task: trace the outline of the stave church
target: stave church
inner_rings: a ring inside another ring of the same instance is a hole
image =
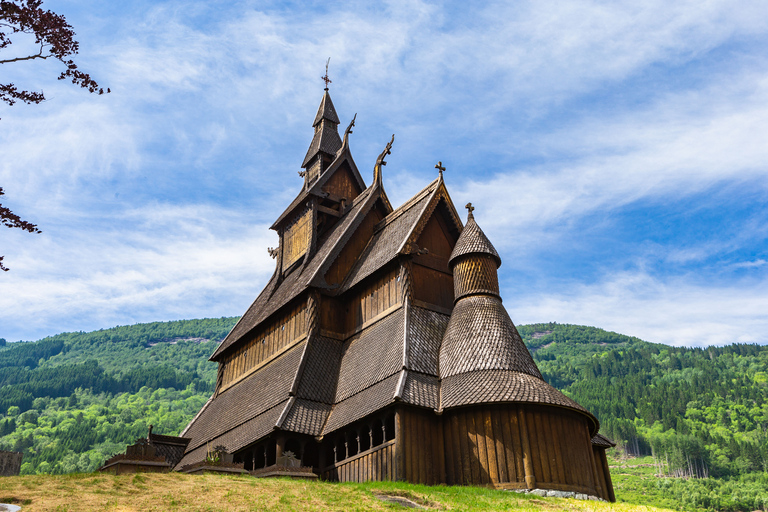
[[[586,409],[546,383],[501,301],[497,273],[501,258],[474,218],[471,204],[464,223],[445,186],[442,163],[437,165],[437,178],[396,209],[388,201],[382,173],[392,140],[374,163],[372,182],[367,186],[349,150],[354,118],[343,134],[327,85],[313,123],[314,134],[302,164],[303,187],[271,227],[279,234],[279,247],[268,250],[277,263],[270,281],[209,359],[219,364],[215,392],[182,433],[189,442],[177,469],[204,461],[212,446],[221,447],[248,471],[263,470],[290,454],[322,479],[332,481],[392,480],[426,484],[481,485],[504,489],[544,489],[576,492],[615,501],[605,450],[614,444],[599,433],[599,421]]]

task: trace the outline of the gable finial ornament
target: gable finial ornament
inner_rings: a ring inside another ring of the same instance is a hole
[[[326,65],[326,70],[325,75],[321,78],[325,83],[325,91],[328,91],[328,84],[333,82],[329,79],[328,74],[328,69],[330,58],[330,56],[327,60]]]
[[[377,159],[374,171],[374,181],[380,184],[382,176],[381,167],[387,165],[387,162],[384,161],[384,159],[387,155],[391,154],[391,150],[395,135],[393,133],[391,140],[387,144],[384,150]]]
[[[473,213],[473,212],[475,209],[471,202],[465,205],[465,207],[468,211],[468,219],[473,218],[474,218]]]
[[[267,249],[271,258],[274,259],[278,256],[279,250],[279,248],[274,248],[270,247]]]
[[[342,145],[342,149],[348,145],[348,138],[349,134],[353,133],[352,129],[355,125],[356,116],[356,112],[353,118],[348,126],[345,131]]]
[[[437,170],[438,168],[440,180],[441,179],[443,178],[443,173],[446,169],[442,164],[441,160],[440,162],[439,160],[435,167]]]

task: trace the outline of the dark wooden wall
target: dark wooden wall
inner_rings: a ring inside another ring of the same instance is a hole
[[[536,406],[505,405],[469,407],[444,414],[444,424],[447,484],[488,484],[503,488],[535,487],[582,492],[598,496],[601,488],[597,479],[597,472],[586,419],[568,411]]]
[[[411,269],[411,273],[413,281],[413,296],[414,300],[438,306],[443,309],[451,310],[453,308],[454,296],[454,289],[453,276],[437,270],[423,266],[417,263],[421,260],[415,259]]]
[[[223,362],[222,388],[226,387],[245,374],[304,336],[306,332],[306,305],[302,303],[288,310],[281,316],[263,326],[250,336],[247,342],[241,344],[239,348],[225,358]]]
[[[374,226],[382,219],[382,215],[375,207],[367,215],[355,232],[355,236],[350,239],[340,253],[325,275],[326,282],[331,285],[340,284],[344,279],[354,263],[355,263],[373,235]]]
[[[347,199],[347,205],[351,204],[354,199],[361,192],[346,163],[344,163],[328,180],[322,187],[323,191],[339,197]]]
[[[349,334],[355,331],[384,312],[402,302],[402,284],[397,280],[400,273],[400,267],[394,267],[389,271],[380,273],[379,277],[370,281],[350,298],[345,309],[346,315],[346,332]]]
[[[613,489],[612,481],[608,464],[605,448],[593,447],[593,452],[596,463],[599,481],[600,481],[602,489],[602,493],[600,497],[608,501],[612,502],[616,501],[615,495]]]
[[[400,463],[405,481],[429,485],[435,485],[446,482],[445,459],[446,458],[441,417],[437,416],[433,411],[411,408],[404,408],[399,411],[400,419],[397,442],[401,443],[401,459]]]

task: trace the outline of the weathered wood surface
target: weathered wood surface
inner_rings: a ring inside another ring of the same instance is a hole
[[[393,481],[398,479],[395,460],[395,440],[391,440],[332,465],[322,470],[323,479],[331,481],[346,482],[381,481],[389,480]]]
[[[471,407],[445,413],[441,418],[444,436],[445,483],[452,484],[488,485],[507,488],[535,487],[583,492],[602,496],[602,489],[608,488],[607,484],[597,483],[594,476],[603,474],[602,467],[598,468],[589,440],[586,420],[576,414],[545,407],[523,407],[515,405]],[[416,452],[423,457],[425,453],[423,448]]]
[[[287,227],[282,237],[283,241],[283,269],[287,269],[291,265],[297,261],[306,251],[310,235],[312,212],[308,210],[301,215],[294,223]]]
[[[222,390],[247,373],[302,338],[306,333],[306,305],[302,303],[288,310],[285,314],[257,330],[254,334],[250,335],[249,340],[225,358],[223,362],[222,383]]]
[[[325,274],[325,280],[330,285],[338,285],[344,280],[354,264],[358,259],[373,235],[374,227],[383,217],[374,207],[366,216],[356,231],[354,237],[347,242],[339,255]]]

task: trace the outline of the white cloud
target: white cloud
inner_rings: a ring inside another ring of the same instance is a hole
[[[505,305],[516,324],[553,321],[594,326],[641,338],[647,341],[678,346],[701,346],[737,343],[768,343],[768,317],[765,313],[768,302],[768,279],[763,279],[756,282],[740,283],[719,287],[694,284],[684,277],[665,279],[643,273],[627,272],[607,276],[599,282],[591,284],[575,283],[562,286],[563,292],[547,292],[534,295],[514,297],[507,292]]]
[[[276,243],[265,225],[248,225],[231,212],[209,207],[188,206],[179,208],[162,206],[125,212],[122,221],[134,229],[112,229],[108,226],[98,231],[83,231],[77,228],[51,236],[28,236],[21,252],[7,255],[6,262],[12,269],[0,279],[0,323],[5,339],[37,337],[65,330],[92,329],[120,324],[165,319],[241,314],[261,289],[274,269],[274,261],[269,258],[265,248]]]
[[[557,243],[575,222],[599,212],[604,217],[635,201],[663,202],[722,185],[764,187],[768,152],[763,135],[768,119],[768,67],[761,53],[768,23],[765,3],[713,1],[660,2],[534,1],[483,5],[405,1],[325,7],[315,10],[267,6],[260,2],[213,3],[168,2],[136,4],[102,23],[115,30],[84,30],[98,54],[83,55],[88,70],[113,89],[112,95],[96,98],[63,83],[44,87],[52,102],[2,113],[0,180],[14,209],[42,225],[44,235],[10,234],[0,247],[13,271],[0,277],[0,326],[27,338],[67,330],[162,319],[242,313],[273,271],[264,249],[276,242],[266,227],[300,188],[295,173],[311,136],[310,122],[320,96],[322,63],[331,55],[332,92],[343,123],[360,111],[352,143],[361,173],[369,183],[372,163],[393,130],[397,133],[395,150],[384,178],[395,207],[434,178],[434,161],[452,159],[446,178],[456,206],[475,201],[479,222],[500,249],[524,254],[525,248]],[[736,312],[751,310],[734,288],[708,288],[651,275],[616,275],[598,283],[575,282],[581,297],[550,295],[531,298],[531,315],[619,329],[659,342],[664,331],[698,344],[702,324],[742,338]],[[579,100],[605,92],[637,94],[638,101],[619,102],[616,110],[580,106]],[[668,250],[668,261],[695,261],[720,248],[700,246]],[[708,53],[732,44],[740,44],[738,53],[708,61]],[[622,303],[645,313],[653,323],[619,321],[634,317]],[[19,77],[48,84],[51,75],[25,70]],[[703,75],[682,80],[687,66],[705,66]],[[631,81],[658,72],[659,81],[639,85]],[[722,321],[695,311],[725,311]],[[750,312],[744,329],[763,325]],[[750,287],[747,295],[758,301],[764,298]],[[760,226],[750,226],[742,236],[758,233]]]

